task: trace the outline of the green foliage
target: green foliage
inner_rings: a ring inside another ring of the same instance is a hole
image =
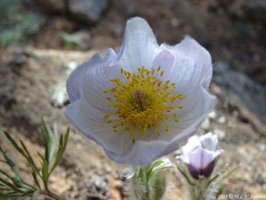
[[[1,0],[0,3],[0,46],[5,47],[9,46],[13,44],[20,44],[25,42],[28,35],[29,35],[38,31],[43,21],[43,18],[39,15],[35,13],[27,11],[28,12],[22,12],[20,8],[21,4],[21,1],[15,0]]]
[[[140,200],[161,200],[165,192],[166,184],[166,175],[165,171],[171,167],[172,167],[172,165],[168,159],[159,159],[147,166],[139,167],[132,178],[132,184],[131,199]]]
[[[0,3],[0,12],[1,22],[4,22],[4,18],[2,17],[8,17],[8,15],[10,16],[18,9],[18,5],[19,1],[17,0],[1,0]]]
[[[223,192],[225,181],[235,172],[237,168],[236,167],[232,167],[232,168],[225,169],[220,171],[220,173],[214,177],[210,180],[209,179],[208,185],[205,196],[206,196],[205,200],[216,200],[219,195]]]
[[[1,32],[0,33],[0,46],[5,47],[6,47],[18,41],[20,41],[24,38],[23,37],[21,33],[22,32],[15,32],[17,31],[6,29],[8,30],[5,30]]]
[[[22,196],[31,196],[36,190],[36,188],[25,182],[23,180],[19,174],[19,173],[18,169],[10,156],[5,152],[1,146],[0,147],[0,151],[3,155],[5,160],[1,162],[4,163],[8,165],[14,174],[13,176],[8,173],[4,170],[0,168],[0,174],[2,175],[0,178],[0,198],[1,200],[8,199],[15,199]]]
[[[62,32],[60,35],[64,44],[65,47],[70,50],[80,49],[85,50],[88,48],[86,44],[87,37],[88,37],[86,32],[80,31],[75,33],[70,34],[65,32]]]
[[[196,184],[195,181],[195,180],[191,175],[186,164],[182,163],[180,163],[177,167],[180,172],[185,178],[189,185],[194,186]]]
[[[65,151],[67,144],[69,136],[70,129],[68,128],[65,134],[58,134],[57,130],[56,128],[52,129],[44,123],[41,132],[43,136],[45,153],[43,154],[38,153],[41,163],[41,167],[38,166],[33,158],[30,153],[28,149],[22,140],[17,141],[7,132],[3,132],[10,143],[15,149],[26,161],[31,170],[32,177],[34,181],[34,184],[26,183],[21,176],[17,166],[9,154],[5,151],[0,144],[0,152],[2,153],[4,160],[0,160],[0,165],[7,165],[11,169],[12,173],[9,173],[0,167],[0,200],[9,199],[15,199],[19,197],[31,197],[32,200],[37,199],[40,194],[44,194],[49,196],[55,199],[61,199],[54,194],[49,191],[48,182],[49,184],[49,178],[54,170],[58,165]]]

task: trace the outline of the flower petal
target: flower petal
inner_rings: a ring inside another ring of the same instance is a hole
[[[202,90],[202,94],[199,97],[197,102],[196,103],[190,111],[184,112],[184,116],[180,115],[180,119],[178,123],[173,122],[169,122],[169,133],[176,133],[175,137],[170,138],[167,134],[161,134],[160,140],[169,141],[169,143],[163,154],[167,154],[175,150],[180,143],[193,134],[194,134],[202,120],[206,117],[211,110],[212,110],[216,103],[216,97],[208,93],[205,89],[201,87],[199,90]]]
[[[119,61],[121,65],[125,69],[130,72],[137,72],[137,68],[143,67],[143,66],[149,69],[152,67],[153,60],[160,50],[155,37],[152,30],[147,22],[142,18],[136,17],[128,20],[126,27],[124,39],[122,47],[118,56]]]
[[[120,78],[121,81],[125,81],[123,76],[120,72],[121,67],[115,66],[105,66],[105,63],[102,64],[87,71],[82,85],[80,88],[84,95],[84,99],[97,109],[102,111],[104,115],[114,111],[114,108],[109,106],[113,102],[107,99],[107,97],[112,97],[109,93],[105,94],[104,91],[109,89],[115,85],[109,80],[116,78]]]
[[[151,163],[154,160],[159,157],[164,155],[163,153],[168,143],[157,140],[159,141],[153,141],[149,142],[145,141],[137,141],[132,147],[132,148],[129,153],[125,154],[117,154],[113,152],[107,150],[107,154],[110,158],[119,163],[132,163],[136,165],[143,165]]]
[[[94,55],[90,60],[82,64],[75,69],[71,74],[68,79],[66,87],[70,102],[74,102],[76,100],[80,98],[80,87],[83,82],[83,80],[85,76],[87,70],[90,70],[91,67],[93,67],[97,66],[101,64],[103,65],[104,64],[109,65],[116,60],[117,55],[115,53],[112,49],[108,49],[108,51],[106,57],[102,59],[99,54]]]
[[[194,89],[196,90],[190,90],[191,94],[187,95],[186,94],[182,104],[183,108],[178,110],[177,112],[177,116],[179,116],[179,123],[177,123],[177,126],[185,127],[188,126],[199,119],[203,119],[213,108],[215,105],[217,100],[215,96],[212,95],[202,87],[198,87]]]
[[[189,85],[189,87],[201,84],[206,88],[208,88],[212,77],[212,65],[211,58],[209,52],[193,39],[187,36],[182,42],[174,46],[170,46],[165,44],[160,45],[162,49],[170,51],[176,58],[175,69],[172,73],[173,80],[180,85]]]
[[[121,152],[128,152],[132,144],[127,133],[123,132],[114,133],[112,130],[112,126],[106,122],[103,118],[103,113],[96,108],[92,106],[81,96],[82,98],[69,105],[65,113],[66,116],[71,123],[81,132],[86,136],[94,141],[98,144],[102,146],[106,151],[111,151],[118,154],[121,154]]]
[[[201,147],[201,145],[200,141],[199,136],[195,135],[191,137],[190,137],[187,143],[187,144],[182,147],[182,151],[184,154],[188,154],[194,151],[196,148]]]
[[[213,171],[213,170],[215,166],[215,160],[214,160],[208,164],[205,168],[201,170],[201,175],[203,175],[205,177],[209,177]]]
[[[212,133],[207,133],[209,134],[206,134],[200,137],[200,140],[202,144],[203,148],[205,148],[209,150],[214,152],[216,150],[218,142],[218,138],[217,135],[213,135]]]
[[[108,124],[106,119],[104,119],[104,115],[114,111],[114,108],[107,106],[111,103],[106,98],[106,94],[104,94],[104,90],[107,90],[111,88],[113,84],[109,79],[116,78],[120,78],[121,80],[125,77],[120,73],[120,67],[116,66],[108,66],[109,63],[115,63],[113,59],[105,59],[105,62],[100,63],[96,66],[92,67],[87,71],[85,71],[83,80],[79,88],[80,92],[80,98],[69,105],[65,113],[68,119],[83,133],[89,138],[93,140],[97,143],[101,145],[107,151],[111,151],[118,154],[127,153],[130,151],[130,147],[132,144],[128,133],[124,131],[114,133],[112,128],[112,124]],[[119,117],[112,116],[112,118],[114,124]]]
[[[223,154],[224,151],[221,149],[215,151],[213,156],[214,158],[215,159],[222,154]]]
[[[80,91],[79,87],[80,87],[82,80],[83,82],[84,75],[87,69],[95,65],[96,65],[102,61],[98,53],[97,55],[96,53],[90,61],[84,63],[76,68],[71,74],[68,79],[66,87],[69,98],[69,99],[71,103],[80,98]]]
[[[204,170],[214,159],[213,158],[213,153],[201,148],[199,148],[190,154],[190,158],[188,159],[190,160],[189,165],[191,165],[196,169],[200,171],[200,170]]]
[[[193,165],[188,165],[188,169],[190,173],[191,176],[196,179],[200,179],[201,178],[201,174],[200,170],[196,169]]]
[[[168,80],[171,76],[171,71],[173,70],[173,66],[175,61],[175,56],[172,55],[171,52],[167,51],[168,50],[163,50],[156,56],[153,62],[152,67],[153,68],[155,72],[155,76],[163,80],[164,81]],[[160,66],[161,70],[162,73],[163,70],[164,74],[162,77],[160,74],[157,70]]]

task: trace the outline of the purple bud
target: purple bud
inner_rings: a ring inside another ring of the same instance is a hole
[[[180,160],[187,164],[189,172],[190,172],[191,176],[195,178],[195,179],[199,179],[210,176],[214,168],[216,158],[224,151],[222,150],[217,150],[217,146],[218,140],[217,136],[210,133],[200,137],[198,136],[194,136],[189,139],[187,144],[182,148],[183,154],[184,155],[180,156]]]
[[[211,162],[205,167],[203,168],[195,168],[192,164],[188,164],[188,169],[192,177],[196,179],[201,179],[207,177],[209,177],[211,174],[213,170],[215,164],[215,160]]]

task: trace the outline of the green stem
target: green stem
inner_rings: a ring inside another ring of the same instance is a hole
[[[55,200],[64,200],[64,198],[63,197],[56,194],[50,191],[41,191],[41,194],[49,197]]]
[[[197,181],[197,183],[195,185],[191,186],[190,185],[191,200],[205,200],[205,195],[207,194],[205,194],[207,186],[208,186],[208,182],[204,179]]]

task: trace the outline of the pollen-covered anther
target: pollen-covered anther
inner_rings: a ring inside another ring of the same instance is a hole
[[[121,68],[120,73],[125,77],[125,82],[121,82],[120,78],[116,78],[109,80],[115,85],[111,88],[103,92],[108,95],[107,100],[112,101],[112,103],[108,105],[116,110],[112,113],[109,113],[103,116],[107,119],[111,116],[118,118],[119,122],[113,122],[112,127],[115,133],[119,129],[128,131],[133,144],[137,138],[141,138],[152,139],[151,131],[158,137],[162,134],[158,131],[160,127],[159,122],[166,120],[171,120],[178,123],[178,118],[175,112],[176,107],[180,109],[180,105],[175,102],[185,99],[182,94],[175,95],[176,85],[175,83],[171,83],[170,80],[163,81],[162,78],[164,74],[160,66],[155,70],[153,68],[151,71],[144,67],[138,68],[138,73],[130,73]],[[168,133],[169,130],[169,125],[164,125],[163,130]],[[111,120],[107,120],[107,123],[112,123]]]
[[[179,94],[175,97],[179,100],[183,100],[184,98],[185,97],[181,94]]]
[[[169,130],[169,125],[166,125],[165,127],[165,131],[168,132]]]

